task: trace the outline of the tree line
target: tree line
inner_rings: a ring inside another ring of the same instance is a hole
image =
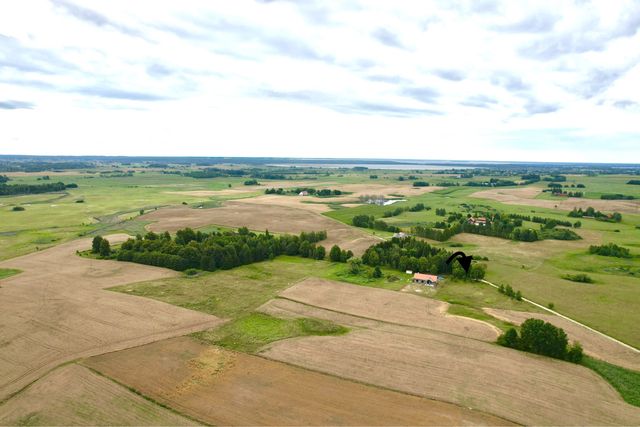
[[[66,184],[59,182],[54,183],[34,184],[0,184],[0,196],[13,195],[39,194],[43,193],[64,191],[65,189],[78,187],[76,183]]]
[[[362,256],[362,263],[372,267],[384,266],[401,271],[410,270],[433,274],[451,273],[456,278],[466,277],[466,273],[457,262],[447,264],[446,262],[452,253],[444,249],[432,246],[425,242],[414,238],[394,238],[369,247]],[[484,279],[485,268],[482,264],[473,263],[467,277],[475,279]]]
[[[288,194],[299,194],[302,192],[306,192],[311,195],[315,195],[321,197],[339,196],[340,195],[345,194],[343,191],[335,189],[322,189],[318,190],[314,188],[304,187],[300,187],[286,190],[282,188],[271,188],[265,190],[265,194],[277,194],[281,195]]]
[[[554,228],[558,225],[571,225],[571,223],[554,220],[546,220],[539,230],[527,228],[519,228],[522,224],[522,218],[531,219],[527,216],[514,214],[503,216],[496,213],[486,225],[477,225],[469,223],[460,213],[451,215],[448,219],[449,226],[443,222],[435,224],[441,228],[418,225],[411,228],[411,233],[417,236],[439,241],[445,241],[459,233],[469,233],[520,241],[531,242],[545,239],[566,240],[577,240],[581,237],[571,230]]]
[[[384,220],[376,220],[374,216],[370,215],[363,214],[361,215],[357,215],[352,218],[352,225],[363,228],[367,228],[384,231],[393,232],[399,232],[400,230],[398,227],[387,224]]]
[[[109,256],[120,261],[127,261],[168,268],[180,271],[193,268],[209,271],[221,269],[230,269],[238,266],[275,258],[280,255],[289,255],[322,260],[326,255],[325,248],[314,244],[326,238],[326,231],[303,233],[297,236],[291,235],[274,236],[267,231],[263,234],[257,234],[249,231],[245,226],[234,232],[219,232],[205,233],[187,228],[177,231],[174,238],[167,232],[160,234],[149,232],[145,236],[139,235],[124,242],[117,251],[103,249],[106,239],[96,236],[92,250],[104,257]],[[338,247],[340,254],[340,262],[345,262],[353,255],[348,251],[344,252]]]
[[[383,218],[387,218],[397,216],[405,212],[419,212],[425,210],[429,210],[432,208],[426,206],[422,203],[417,203],[416,205],[409,207],[398,207],[392,210],[386,211],[383,214]]]
[[[575,207],[567,216],[577,218],[587,217],[591,217],[597,220],[609,222],[621,222],[622,218],[621,214],[617,212],[610,214],[606,214],[596,210],[592,207],[588,207],[585,211],[581,208],[576,209]]]

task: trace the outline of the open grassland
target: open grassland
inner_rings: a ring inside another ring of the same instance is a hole
[[[0,405],[0,425],[39,425],[43,426],[58,425],[81,425],[90,426],[113,425],[146,425],[153,426],[162,425],[173,426],[198,425],[193,421],[179,415],[172,411],[147,400],[124,387],[79,365],[71,364],[56,369],[31,385],[17,396]]]
[[[158,401],[175,408],[204,422],[216,425],[505,425],[506,420],[454,405],[390,391],[353,382],[253,356],[232,352],[203,344],[193,339],[183,337],[90,358],[84,364]]]
[[[130,230],[132,225],[127,222],[135,222],[141,209],[148,210],[170,205],[179,205],[183,202],[200,203],[211,201],[209,197],[186,197],[170,193],[178,189],[224,189],[229,185],[242,186],[241,180],[237,178],[202,180],[152,172],[135,174],[131,177],[107,178],[92,174],[62,175],[50,178],[67,183],[77,183],[79,188],[68,189],[62,193],[50,193],[34,195],[0,197],[0,217],[2,225],[0,236],[0,259],[6,259],[57,243],[63,242],[83,234],[98,232],[103,234]],[[13,179],[10,184],[27,183],[36,184],[36,176],[29,175]],[[18,205],[24,207],[24,211],[12,213],[11,208]],[[143,230],[144,224],[140,224],[136,230]],[[81,199],[83,203],[75,203]]]
[[[561,328],[567,333],[569,340],[580,342],[586,353],[599,359],[633,370],[640,371],[640,353],[632,350],[606,338],[592,332],[587,329],[567,320],[552,314],[534,313],[518,311],[495,309],[487,308],[484,310],[492,316],[518,325],[530,318],[537,318],[553,324]]]
[[[349,274],[345,264],[311,260],[302,258],[282,256],[274,260],[242,266],[231,270],[222,270],[211,273],[204,273],[195,277],[184,276],[119,286],[111,289],[125,293],[150,298],[225,318],[234,318],[247,315],[285,289],[310,276],[321,277],[329,279],[350,281],[367,286],[399,289],[406,284],[406,280],[390,281],[386,278],[373,279],[363,276]],[[397,274],[404,279],[406,275]]]
[[[585,367],[513,350],[480,341],[429,330],[390,325],[385,329],[360,329],[338,337],[310,337],[275,342],[260,354],[267,357],[350,379],[453,403],[494,414],[521,424],[534,425],[634,425],[640,423],[640,409],[627,404],[614,389],[595,373]]]
[[[209,328],[221,322],[217,317],[191,311],[152,300],[105,291],[105,287],[152,279],[168,278],[176,275],[174,271],[129,263],[89,259],[76,256],[76,251],[90,248],[90,239],[82,239],[0,263],[0,268],[21,269],[22,273],[2,280],[0,288],[0,311],[2,315],[0,373],[0,400],[15,392],[60,364],[79,357],[102,353]],[[109,236],[112,242],[123,241],[128,235]]]

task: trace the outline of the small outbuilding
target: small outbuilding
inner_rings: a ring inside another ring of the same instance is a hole
[[[305,191],[301,191],[299,194],[299,196],[307,196],[309,195],[308,191],[304,190]]]
[[[421,284],[434,287],[438,284],[438,280],[439,280],[438,276],[434,275],[418,273],[415,273],[413,277],[412,282],[416,284]]]

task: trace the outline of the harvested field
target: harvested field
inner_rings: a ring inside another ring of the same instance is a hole
[[[466,337],[488,341],[494,341],[501,331],[487,323],[473,319],[446,314],[448,303],[410,294],[360,286],[314,278],[309,278],[287,289],[280,294],[281,297],[305,304],[333,311],[380,321],[436,330]]]
[[[151,402],[106,378],[92,372],[85,367],[73,364],[56,369],[37,381],[20,394],[0,406],[0,425],[87,425],[91,426],[110,425],[197,425],[194,422],[171,411]]]
[[[167,231],[173,232],[179,229],[187,227],[196,228],[211,225],[235,227],[245,226],[253,230],[267,230],[278,233],[299,233],[303,231],[317,231],[326,230],[329,238],[319,243],[328,248],[335,244],[344,249],[349,249],[357,254],[361,254],[370,246],[380,240],[364,232],[308,210],[267,204],[258,206],[244,201],[230,201],[225,203],[223,207],[208,209],[192,209],[184,206],[161,209],[145,215],[139,218],[154,222],[148,225],[149,229],[156,232]]]
[[[402,394],[348,381],[257,357],[205,345],[189,337],[181,337],[91,358],[82,363],[110,377],[198,419],[216,425],[448,425],[505,424],[504,420],[454,405]]]
[[[542,189],[537,187],[525,187],[521,188],[495,189],[479,191],[470,195],[472,197],[488,199],[493,200],[507,204],[531,206],[554,209],[556,207],[562,210],[571,210],[574,208],[580,208],[585,209],[590,206],[598,210],[609,212],[614,211],[625,213],[629,213],[640,214],[640,200],[607,200],[559,197],[555,200],[539,199],[534,198],[541,193]]]
[[[413,394],[450,402],[502,417],[521,424],[536,425],[638,425],[640,421],[640,408],[626,404],[615,390],[594,372],[581,366],[525,353],[491,344],[430,330],[393,325],[375,329],[360,329],[339,337],[309,337],[280,341],[272,344],[262,351],[263,356],[334,375]]]
[[[640,371],[640,354],[632,350],[565,319],[551,314],[534,313],[499,309],[485,308],[484,311],[497,318],[516,324],[520,324],[529,318],[537,318],[553,324],[565,330],[568,336],[571,341],[579,341],[587,354],[610,363],[625,367],[633,370]]]
[[[0,331],[0,400],[25,386],[61,363],[77,358],[125,348],[212,327],[222,322],[216,317],[178,307],[153,300],[102,290],[107,287],[141,281],[176,276],[174,271],[130,263],[81,258],[74,253],[91,247],[91,239],[82,239],[28,255],[1,262],[0,268],[17,268],[24,272],[3,280],[0,289],[0,311],[2,315]],[[127,235],[106,236],[113,243],[127,239]]]
[[[269,195],[260,196],[251,198],[243,199],[243,203],[259,205],[274,205],[297,209],[301,209],[320,214],[332,210],[326,203],[335,202],[334,198],[323,199],[297,196]]]

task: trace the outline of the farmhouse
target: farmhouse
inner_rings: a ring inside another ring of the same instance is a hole
[[[480,226],[486,226],[487,224],[487,219],[484,217],[471,217],[468,219],[468,223],[473,225]]]
[[[437,284],[439,279],[438,276],[434,275],[427,274],[415,273],[413,277],[412,282],[418,284],[422,284],[435,287]]]
[[[402,239],[409,237],[410,236],[406,233],[402,232],[397,232],[399,233],[394,233],[393,238],[397,238]]]

